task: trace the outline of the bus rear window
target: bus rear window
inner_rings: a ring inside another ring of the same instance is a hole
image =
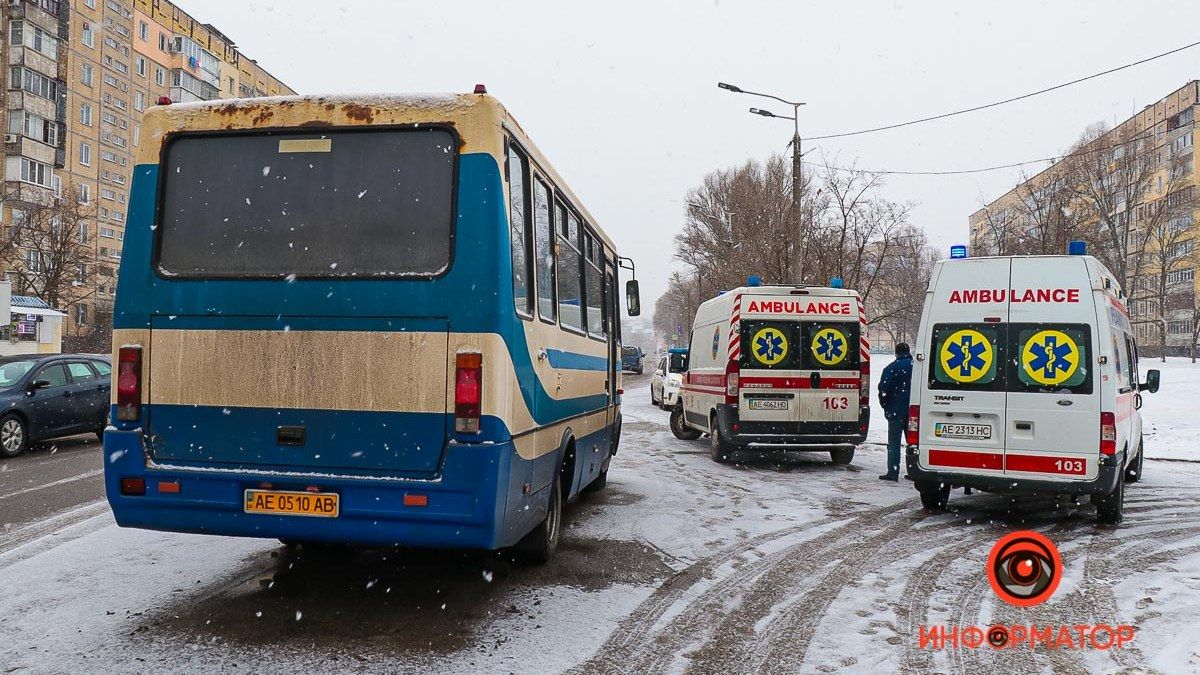
[[[803,357],[801,367],[805,370],[855,370],[859,368],[860,354],[859,322],[803,322],[802,327],[802,345]]]
[[[1005,342],[1002,338],[1003,326],[996,324],[938,324],[933,327],[930,364],[929,385],[931,389],[983,390],[992,391],[1004,390],[1004,378],[1000,364],[1004,362]]]
[[[163,276],[211,278],[232,277],[335,277],[436,276],[449,268],[453,248],[455,137],[447,130],[418,128],[304,132],[183,135],[169,142],[163,161],[158,219],[157,266]]]
[[[742,321],[741,326],[741,368],[753,369],[793,370],[800,367],[802,355],[800,323],[792,322],[764,321]]]

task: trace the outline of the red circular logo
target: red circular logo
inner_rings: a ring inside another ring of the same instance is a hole
[[[1035,531],[1016,531],[1002,537],[993,547],[988,557],[986,569],[991,587],[1000,598],[1013,605],[1027,607],[1042,603],[1051,597],[1061,581],[1063,567],[1061,557],[1057,548],[1047,537]]]

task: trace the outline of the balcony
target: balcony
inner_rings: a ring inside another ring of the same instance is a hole
[[[63,166],[57,160],[60,149],[19,134],[5,133],[5,154],[9,156],[23,156],[47,164],[54,164],[59,167]],[[7,142],[14,137],[14,142]]]

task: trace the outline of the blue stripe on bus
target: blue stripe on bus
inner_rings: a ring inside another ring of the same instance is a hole
[[[298,279],[224,280],[174,279],[157,276],[152,266],[153,232],[159,165],[145,163],[134,167],[128,216],[113,319],[116,329],[176,327],[213,330],[270,329],[273,315],[276,329],[302,330],[319,324],[321,330],[416,330],[432,317],[448,318],[450,332],[498,333],[508,346],[523,399],[537,425],[544,426],[572,416],[601,409],[610,402],[607,393],[561,400],[551,397],[537,375],[529,353],[523,322],[517,317],[511,300],[512,256],[498,253],[509,249],[507,219],[499,167],[491,154],[469,153],[460,157],[454,257],[447,274],[434,280],[349,279]]]
[[[608,361],[606,357],[589,355],[552,349],[546,349],[547,355],[550,365],[555,368],[574,370],[597,371],[605,372],[608,368]]]

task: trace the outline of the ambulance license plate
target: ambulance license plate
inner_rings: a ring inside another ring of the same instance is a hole
[[[244,493],[244,509],[246,513],[338,518],[340,509],[339,494],[333,493],[247,489]]]
[[[749,410],[780,411],[784,411],[788,410],[788,401],[784,399],[767,399],[749,398]]]
[[[940,423],[935,423],[934,430],[935,437],[944,438],[977,439],[990,439],[992,434],[992,425],[980,424]]]

